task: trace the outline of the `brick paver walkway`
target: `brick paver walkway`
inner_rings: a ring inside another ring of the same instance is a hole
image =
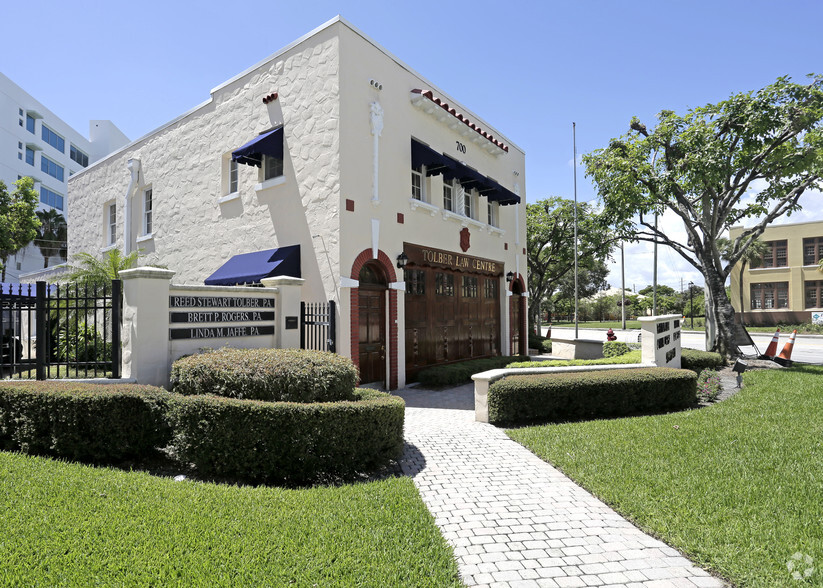
[[[423,499],[455,553],[463,580],[470,586],[551,587],[595,586],[696,587],[720,587],[725,585],[663,543],[647,535],[539,458],[507,437],[501,429],[474,421],[472,384],[439,392],[408,388],[398,392],[407,402],[405,427],[406,451],[401,465],[404,473],[413,477]]]

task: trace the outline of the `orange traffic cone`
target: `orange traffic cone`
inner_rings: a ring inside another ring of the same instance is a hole
[[[795,329],[778,357],[773,360],[783,366],[788,366],[792,365],[791,356],[793,349],[794,342],[796,337],[797,330]]]
[[[772,339],[765,352],[761,355],[759,359],[771,359],[775,357],[777,353],[777,346],[779,338],[780,330],[778,327]]]

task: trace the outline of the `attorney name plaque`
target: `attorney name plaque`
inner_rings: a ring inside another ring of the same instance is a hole
[[[169,313],[170,323],[178,324],[183,323],[188,326],[168,329],[170,340],[185,339],[206,339],[274,335],[274,325],[248,325],[242,323],[261,322],[273,322],[275,318],[274,298],[261,298],[226,296],[169,296],[169,308],[192,309],[181,311],[173,311]]]

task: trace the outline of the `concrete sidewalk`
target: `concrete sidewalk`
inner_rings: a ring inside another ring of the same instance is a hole
[[[406,451],[401,465],[404,473],[413,477],[423,499],[456,554],[462,579],[470,586],[551,587],[595,586],[698,587],[720,587],[725,585],[663,543],[643,533],[625,519],[522,446],[509,439],[501,429],[474,421],[473,384],[441,391],[407,388],[398,392],[407,402],[405,427]]]

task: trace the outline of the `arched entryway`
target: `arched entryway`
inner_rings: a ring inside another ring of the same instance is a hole
[[[526,344],[525,311],[525,302],[526,298],[523,295],[523,286],[519,276],[511,282],[511,295],[509,298],[509,322],[510,344],[510,353],[514,355],[525,355],[527,352]]]
[[[386,293],[388,286],[388,281],[381,267],[375,263],[368,263],[361,268],[358,278],[359,284],[358,311],[359,322],[358,351],[361,384],[375,383],[385,385],[386,351]]]

